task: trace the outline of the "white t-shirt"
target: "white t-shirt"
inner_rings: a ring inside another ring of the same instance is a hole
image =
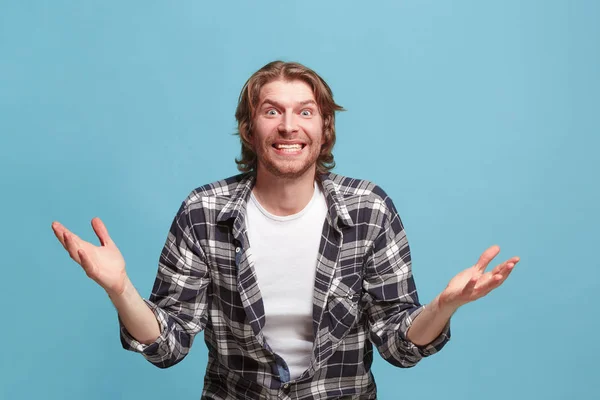
[[[292,380],[301,375],[308,367],[312,351],[313,339],[312,315],[314,283],[318,253],[322,231],[327,211],[326,199],[316,182],[313,196],[304,209],[296,214],[282,217],[273,215],[263,208],[253,194],[247,205],[246,225],[259,288],[263,299],[266,321],[263,331],[266,341],[274,352],[286,361]]]

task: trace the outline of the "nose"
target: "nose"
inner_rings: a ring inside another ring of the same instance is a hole
[[[296,133],[298,130],[297,122],[295,116],[293,112],[286,112],[283,117],[279,126],[279,132],[283,134],[288,134]]]

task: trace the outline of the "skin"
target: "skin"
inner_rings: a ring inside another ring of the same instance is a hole
[[[520,259],[519,257],[513,257],[501,263],[490,271],[484,272],[489,264],[500,252],[500,246],[494,245],[484,251],[477,262],[471,267],[464,270],[458,274],[449,282],[447,286],[431,303],[426,306],[424,311],[416,317],[407,333],[408,340],[419,346],[425,346],[437,338],[458,308],[485,296],[498,287],[506,280]]]
[[[319,111],[311,87],[301,81],[292,81],[276,80],[263,86],[259,95],[259,101],[251,135],[254,150],[258,159],[256,184],[252,191],[262,205],[271,213],[277,215],[290,215],[301,211],[313,195],[316,164],[323,142],[323,119]],[[300,151],[285,152],[275,149],[274,144],[302,143],[303,147]]]
[[[52,222],[52,228],[55,235],[73,260],[81,266],[87,275],[104,289],[116,308],[123,323],[130,334],[140,342],[146,344],[152,344],[160,335],[160,329],[157,320],[153,313],[143,300],[127,276],[125,268],[125,262],[119,250],[110,237],[104,223],[97,217],[91,220],[93,229],[100,241],[100,246],[96,246],[80,238],[58,222]]]
[[[277,80],[265,85],[260,92],[258,109],[253,121],[252,142],[258,157],[257,178],[253,192],[263,206],[274,215],[289,215],[301,211],[308,203],[313,195],[316,163],[323,141],[323,119],[318,109],[311,89],[305,82]],[[104,289],[116,308],[123,323],[130,334],[142,343],[151,344],[161,335],[157,320],[127,276],[123,256],[109,235],[104,223],[97,217],[91,220],[93,229],[100,241],[100,247],[83,240],[56,221],[52,223],[53,232],[73,260],[81,266],[87,275]],[[427,345],[437,338],[458,308],[485,296],[498,287],[505,281],[519,261],[519,257],[513,257],[499,264],[489,272],[485,270],[501,249],[495,245],[484,251],[475,264],[456,275],[442,292],[416,317],[408,331],[408,339],[419,346]],[[302,143],[302,149],[288,152],[277,149],[272,145]]]

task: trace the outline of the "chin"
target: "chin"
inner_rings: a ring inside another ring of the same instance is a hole
[[[278,178],[291,179],[295,179],[303,176],[312,169],[316,165],[313,163],[308,163],[300,165],[277,165],[277,163],[265,163],[266,169],[274,176]]]

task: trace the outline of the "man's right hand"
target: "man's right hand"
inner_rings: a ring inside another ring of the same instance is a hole
[[[91,222],[93,228],[100,241],[100,246],[96,246],[88,242],[83,240],[56,221],[51,224],[55,235],[73,260],[80,264],[87,275],[101,286],[107,293],[110,297],[122,295],[126,287],[127,277],[124,258],[115,244],[111,239],[105,226],[101,220],[96,217]]]

